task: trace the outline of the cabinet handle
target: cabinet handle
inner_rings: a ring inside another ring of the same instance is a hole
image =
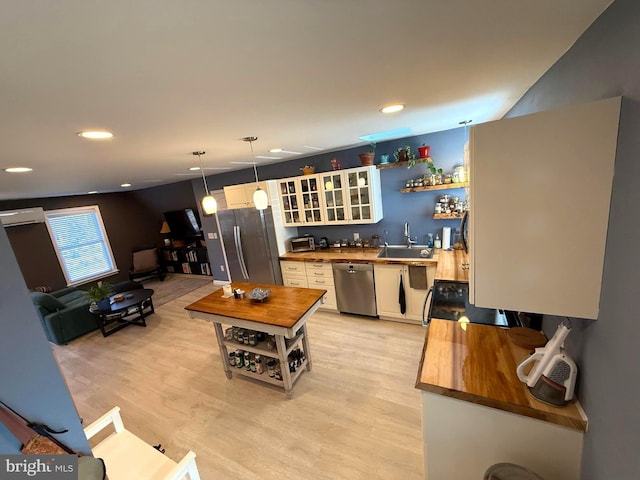
[[[314,275],[319,276],[324,276],[324,273],[322,272],[314,272]]]
[[[320,281],[321,280],[316,280],[316,283],[320,284],[324,284],[325,282],[324,280]]]

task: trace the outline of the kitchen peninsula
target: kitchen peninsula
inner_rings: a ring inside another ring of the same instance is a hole
[[[224,370],[227,378],[231,379],[234,371],[242,375],[283,388],[287,398],[291,398],[294,384],[305,368],[310,372],[312,364],[306,322],[321,303],[326,290],[234,282],[231,287],[249,293],[255,288],[271,290],[267,300],[258,302],[246,297],[240,298],[226,297],[220,289],[185,307],[190,317],[211,321],[214,326]],[[241,368],[233,368],[228,361],[231,352],[236,348],[253,355],[262,357],[277,360],[281,370],[281,380],[266,372],[258,372],[253,369],[248,370],[240,363]],[[222,328],[223,324],[273,336],[275,345],[269,345],[267,341],[247,343],[242,343],[226,336]],[[305,358],[295,371],[290,371],[289,355],[301,342]]]
[[[462,478],[481,478],[488,467],[496,463],[509,462],[521,465],[534,471],[545,479],[579,480],[583,435],[587,428],[587,418],[577,400],[562,408],[550,406],[534,398],[516,375],[516,366],[532,352],[527,349],[516,346],[508,339],[507,330],[493,326],[460,323],[448,320],[433,319],[428,328],[415,387],[423,391],[423,433],[426,479],[451,480]],[[441,252],[435,278],[445,280],[468,280],[468,270],[461,267],[467,260],[463,252]]]

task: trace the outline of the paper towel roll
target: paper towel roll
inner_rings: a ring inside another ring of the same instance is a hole
[[[442,247],[445,251],[446,250],[450,249],[451,245],[450,241],[451,239],[451,228],[449,227],[443,227],[442,238]]]

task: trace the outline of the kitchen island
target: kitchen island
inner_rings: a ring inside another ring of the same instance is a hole
[[[243,290],[248,294],[255,288],[267,289],[272,291],[265,302],[257,302],[247,298],[225,297],[220,289],[185,307],[190,317],[211,321],[214,326],[224,370],[227,378],[231,379],[234,371],[242,375],[283,388],[287,398],[291,398],[294,384],[305,368],[310,371],[312,366],[308,335],[306,324],[307,320],[317,309],[321,303],[326,291],[318,289],[298,288],[261,284],[234,282],[231,288]],[[272,377],[266,372],[260,373],[231,366],[228,360],[230,350],[236,349],[259,355],[264,358],[277,359],[281,367],[282,380]],[[222,324],[237,327],[274,336],[274,344],[270,349],[267,341],[254,345],[241,343],[225,336]],[[288,355],[302,342],[305,360],[295,372],[290,372]]]

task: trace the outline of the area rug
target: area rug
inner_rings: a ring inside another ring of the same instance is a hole
[[[145,288],[149,288],[154,290],[153,301],[155,307],[161,306],[205,285],[212,284],[213,278],[209,276],[201,276],[174,274],[168,273],[162,282],[156,278],[141,281]]]

